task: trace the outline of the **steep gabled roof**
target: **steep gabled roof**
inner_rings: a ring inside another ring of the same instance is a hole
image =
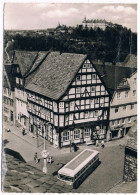
[[[15,84],[15,77],[14,79],[13,71],[12,71],[14,67],[11,65],[4,65],[3,75],[4,75],[3,83],[3,87],[5,87],[9,88],[13,90],[15,86],[16,82]]]
[[[26,75],[29,70],[32,66],[35,60],[36,60],[37,54],[39,52],[33,51],[35,52],[27,51],[15,51],[14,57],[12,63],[14,64],[18,64],[20,67],[20,69],[22,76]]]
[[[128,54],[124,61],[124,62],[121,63],[119,62],[115,65],[120,66],[121,66],[133,68],[137,68],[137,55],[132,54]]]
[[[107,87],[111,93],[112,95],[116,89],[117,90],[124,78],[130,78],[130,77],[136,70],[136,68],[123,67],[119,66],[111,65],[104,65],[94,64],[97,70],[100,74]]]
[[[33,91],[37,93],[56,100],[60,98],[65,92],[73,79],[75,75],[86,58],[88,56],[80,54],[64,53],[60,54],[60,52],[51,52],[46,58],[41,65],[40,65],[33,78],[31,78],[31,82],[24,87],[29,90]]]
[[[40,64],[49,53],[50,52],[45,51],[42,51],[38,52],[35,59],[33,64],[32,65],[31,69],[26,73],[25,77],[26,77],[34,71]]]

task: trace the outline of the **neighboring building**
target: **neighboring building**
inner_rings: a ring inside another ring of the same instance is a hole
[[[112,26],[114,25],[110,22],[105,21],[107,20],[103,20],[99,19],[101,20],[97,19],[93,20],[94,19],[88,20],[90,19],[86,19],[86,17],[85,17],[82,23],[83,27],[86,28],[84,27],[96,29],[97,28],[101,28],[99,29],[106,30],[104,29],[108,26]]]
[[[135,181],[137,180],[137,132],[136,130],[133,134],[133,135],[134,136],[129,139],[125,148],[125,155],[124,170],[123,180],[126,182]]]
[[[137,55],[132,54],[128,54],[124,61],[124,62],[119,63],[121,62],[116,63],[117,66],[120,66],[133,68],[137,68]]]
[[[56,29],[54,28],[48,28],[46,31],[46,35],[50,36],[48,35],[54,35],[56,31]]]
[[[27,109],[27,95],[24,89],[25,78],[24,80],[24,78],[26,74],[31,68],[34,61],[37,57],[37,52],[31,52],[19,51],[15,51],[12,63],[12,67],[13,66],[16,68],[17,72],[16,79],[15,77],[16,82],[15,89],[15,99],[16,117],[16,123],[21,126],[28,130],[28,126],[29,122],[28,120],[29,116]]]
[[[99,71],[106,85],[110,91],[112,95],[112,98],[110,104],[110,115],[109,119],[110,121],[108,134],[107,139],[110,140],[114,138],[119,138],[123,136],[128,132],[132,125],[136,122],[137,118],[137,73],[136,68],[122,67],[115,66],[111,65],[98,65],[100,64],[96,65],[97,70]]]
[[[14,77],[16,73],[13,66],[9,65],[4,65],[3,76],[3,120],[6,122],[11,122],[15,123],[15,93],[14,89],[15,85],[15,79]]]
[[[54,146],[59,147],[69,145],[73,142],[78,143],[82,143],[85,141],[91,140],[91,137],[98,134],[98,138],[101,139],[107,138],[106,137],[108,127],[109,107],[109,93],[101,78],[96,69],[92,63],[87,57],[86,55],[54,52],[50,52],[47,56],[42,63],[41,62],[33,76],[31,73],[30,81],[25,87],[27,92],[27,96],[29,117],[29,126],[30,131],[34,134],[38,134],[47,138]]]

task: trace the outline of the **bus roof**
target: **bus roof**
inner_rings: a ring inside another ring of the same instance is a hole
[[[99,153],[98,151],[89,149],[86,149],[83,151],[69,162],[63,167],[58,171],[58,174],[67,175],[65,176],[73,177],[93,158]]]

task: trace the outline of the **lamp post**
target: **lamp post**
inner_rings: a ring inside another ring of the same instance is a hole
[[[47,169],[46,160],[49,154],[50,153],[46,150],[44,150],[41,152],[43,159],[44,157],[44,161],[43,170],[42,171],[46,174],[48,172]]]
[[[46,175],[48,171],[47,172],[47,167],[46,160],[49,155],[49,153],[46,149],[45,135],[45,128],[44,131],[44,149],[41,153],[44,160],[43,170],[42,170]],[[51,124],[48,122],[43,123],[45,124],[45,127],[47,123],[47,125]]]

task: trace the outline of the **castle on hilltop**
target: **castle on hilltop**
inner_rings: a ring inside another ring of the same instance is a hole
[[[102,30],[106,30],[104,29],[108,26],[112,27],[114,25],[110,22],[108,22],[104,19],[105,20],[97,19],[93,19],[95,20],[91,19],[92,20],[87,19],[86,20],[86,16],[82,22],[83,27],[85,28],[86,27],[95,29],[96,28],[101,28]]]

